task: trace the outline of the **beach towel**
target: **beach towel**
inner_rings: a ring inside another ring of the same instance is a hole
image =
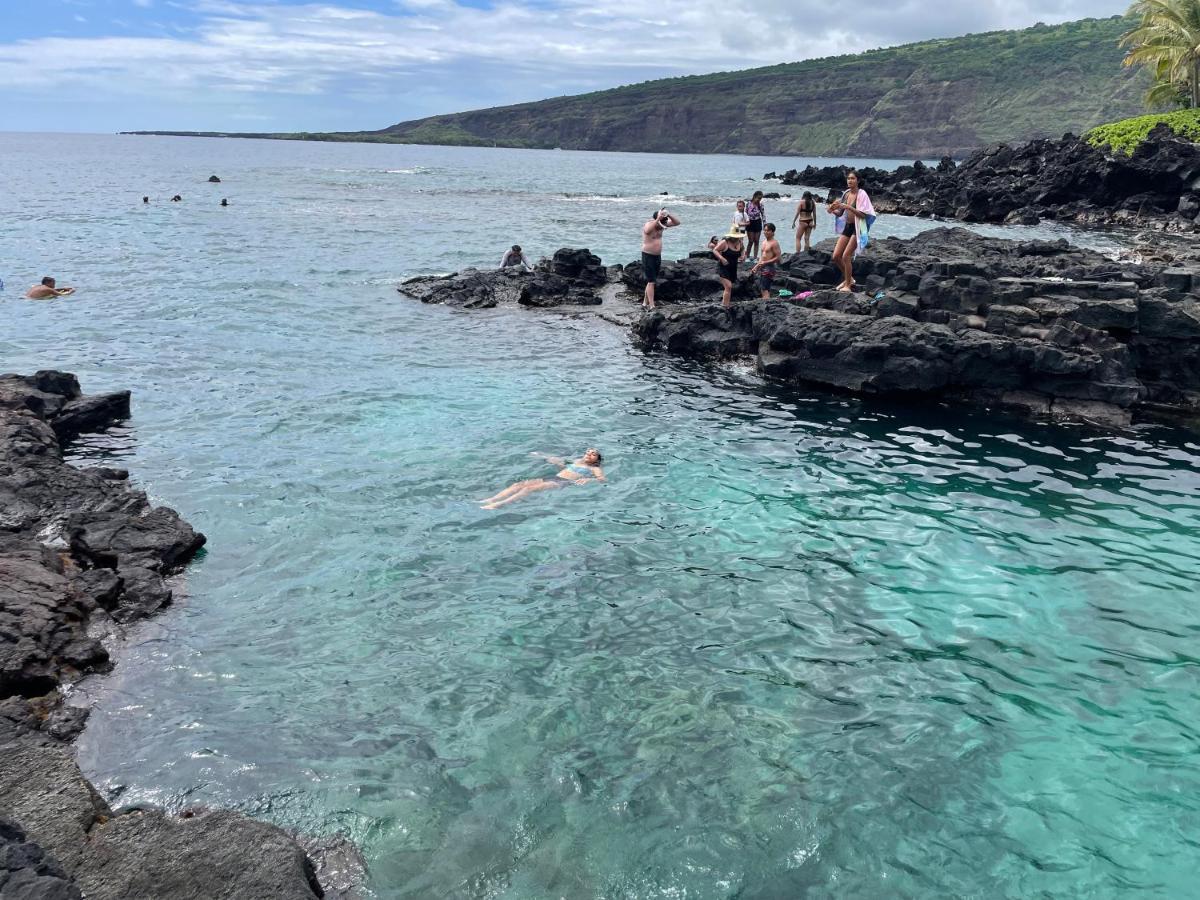
[[[870,238],[869,231],[877,219],[877,215],[869,196],[865,190],[860,189],[856,201],[856,209],[867,214],[865,219],[856,217],[855,222],[859,250],[865,250],[869,244]],[[835,234],[840,236],[844,230],[847,218],[843,215],[835,218]],[[850,191],[844,191],[841,199],[844,203]]]
[[[877,220],[877,216],[869,196],[865,190],[859,189],[856,201],[856,209],[867,214],[865,218],[856,218],[856,228],[859,250],[864,250],[868,247],[870,239],[870,229]]]

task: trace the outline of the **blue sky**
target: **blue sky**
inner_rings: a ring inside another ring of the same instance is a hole
[[[603,5],[587,0],[47,0],[0,0],[0,129],[20,131],[111,131],[139,129],[268,131],[369,129],[421,116],[574,93],[666,76],[726,70],[861,50],[922,39],[1124,12],[1128,0],[858,0],[850,5],[821,0],[671,0]]]

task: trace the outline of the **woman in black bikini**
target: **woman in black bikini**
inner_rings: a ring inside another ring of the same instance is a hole
[[[743,252],[742,247],[742,236],[739,232],[731,230],[712,250],[713,256],[718,260],[718,276],[723,287],[722,306],[730,309],[732,290],[738,279],[738,264]]]
[[[793,221],[793,227],[796,233],[795,253],[799,253],[803,250],[811,253],[811,236],[815,226],[816,205],[814,195],[806,190],[799,201]]]

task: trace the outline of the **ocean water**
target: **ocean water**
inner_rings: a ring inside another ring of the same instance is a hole
[[[1200,441],[1162,426],[1113,433],[1035,425],[987,411],[861,401],[764,384],[753,372],[641,354],[620,329],[590,317],[505,309],[469,313],[412,303],[393,290],[403,276],[492,263],[515,240],[535,256],[582,244],[614,263],[637,257],[639,223],[664,190],[686,224],[667,240],[680,255],[726,225],[728,201],[753,186],[742,179],[805,161],[92,136],[0,135],[0,368],[75,370],[88,390],[133,389],[130,425],[78,445],[76,458],[128,466],[136,483],[208,534],[209,547],[179,580],[176,606],[127,632],[114,674],[80,684],[74,697],[95,707],[78,749],[82,765],[114,804],[227,805],[311,834],[347,833],[365,852],[375,897],[580,898],[1187,896],[1194,892],[1200,800],[1200,616]],[[605,452],[609,484],[549,492],[491,513],[472,502],[515,480],[550,472],[530,452],[574,453],[594,444]],[[26,302],[22,290],[47,272],[81,289],[69,300]],[[1039,228],[998,230],[1112,246],[1112,237]],[[892,216],[879,226],[906,236],[927,224]]]

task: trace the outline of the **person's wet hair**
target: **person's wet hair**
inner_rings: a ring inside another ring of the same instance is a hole
[[[518,245],[513,245],[511,249],[513,250],[511,251],[518,253],[522,252],[522,248]]]
[[[54,278],[50,276],[46,276],[41,279],[41,285],[49,287],[53,287],[56,283]]]
[[[768,231],[773,233],[776,229],[776,226],[772,223],[768,223],[764,226],[764,230]]]
[[[597,464],[603,461],[603,457],[599,450],[595,450]]]

